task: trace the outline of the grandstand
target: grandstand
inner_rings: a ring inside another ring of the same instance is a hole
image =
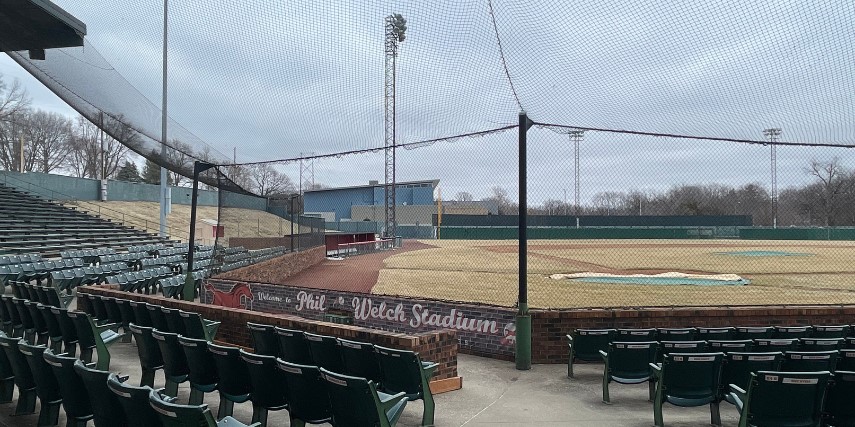
[[[0,184],[0,250],[0,254],[16,254],[36,252],[48,257],[59,255],[59,251],[102,248],[125,249],[130,246],[163,243],[168,243],[166,239],[79,211]]]

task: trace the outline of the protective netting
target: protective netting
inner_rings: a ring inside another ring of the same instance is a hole
[[[777,3],[509,1],[379,1],[314,3],[216,0],[203,5],[178,2],[169,5],[169,149],[187,154],[181,161],[161,156],[160,86],[163,4],[136,1],[112,3],[93,1],[57,2],[88,25],[87,47],[48,51],[46,61],[31,61],[18,52],[10,55],[94,123],[106,117],[105,129],[137,152],[187,176],[193,158],[224,165],[206,175],[206,183],[222,188],[217,218],[206,218],[226,230],[212,245],[233,248],[232,239],[256,239],[264,249],[315,247],[296,236],[321,234],[317,230],[385,235],[383,195],[387,66],[383,18],[397,12],[407,20],[406,39],[400,42],[395,63],[396,173],[399,184],[397,235],[422,241],[386,258],[370,292],[514,305],[517,267],[515,216],[518,212],[517,118],[522,109],[536,124],[528,133],[528,198],[534,244],[529,243],[530,303],[535,307],[724,304],[852,303],[850,261],[855,191],[851,160],[855,58],[854,5],[846,1]],[[552,274],[664,273],[738,274],[751,282],[738,288],[549,280]],[[229,199],[245,190],[273,199],[260,212],[281,214],[255,218]],[[349,189],[321,194],[326,187]]]

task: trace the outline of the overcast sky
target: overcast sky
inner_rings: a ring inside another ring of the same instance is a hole
[[[408,31],[398,58],[398,142],[409,142],[493,128],[516,122],[519,109],[505,75],[486,0],[329,2],[248,0],[170,1],[170,117],[228,158],[236,146],[238,163],[383,146],[383,17],[397,11],[408,19]],[[730,2],[562,1],[530,0],[492,2],[509,72],[521,104],[535,121],[570,125],[758,139],[766,126],[783,128],[783,141],[855,143],[855,31],[855,5],[850,1],[758,1],[735,5]],[[769,147],[588,132],[581,147],[582,202],[602,191],[659,190],[686,183],[769,184]],[[49,53],[104,73],[116,71],[139,93],[111,92],[112,79],[91,79],[80,90],[112,96],[108,104],[160,105],[162,6],[150,1],[61,0],[55,2],[86,23],[92,52],[79,48]],[[517,190],[517,131],[398,151],[397,180],[440,179],[445,199],[462,190],[483,198],[494,185],[504,187],[513,195]],[[573,195],[573,152],[567,136],[536,127],[529,134],[529,189],[532,202]],[[383,154],[379,153],[315,161],[315,181],[330,186],[356,185],[383,178]],[[851,149],[778,148],[779,188],[809,180],[803,169],[811,159],[828,160],[836,156],[848,167],[855,167]],[[21,79],[37,107],[70,114],[74,111],[8,57],[1,57],[0,74]],[[160,132],[158,114],[128,118]],[[279,167],[297,181],[300,168],[294,164]],[[106,62],[95,64],[91,58],[99,52]]]

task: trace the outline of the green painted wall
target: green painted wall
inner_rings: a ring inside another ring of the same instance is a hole
[[[740,229],[739,236],[741,239],[754,240],[855,240],[855,228],[780,228],[776,229],[766,228],[752,228],[748,229]]]
[[[528,228],[528,235],[529,239],[685,239],[712,238],[712,230],[693,228],[664,228],[650,229],[628,228],[571,228],[567,229],[549,228]],[[499,228],[452,228],[442,227],[440,231],[440,239],[482,239],[487,240],[496,239],[505,240],[518,238],[518,228],[505,227]]]

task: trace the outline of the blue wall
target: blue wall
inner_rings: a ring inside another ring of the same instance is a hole
[[[31,172],[24,174],[8,171],[0,171],[0,181],[6,185],[24,190],[52,200],[84,200],[93,201],[100,200],[99,194],[100,180]],[[145,201],[158,202],[160,195],[160,185],[109,180],[107,191],[107,201]],[[223,206],[260,210],[267,210],[267,200],[261,197],[225,192],[223,196]],[[191,187],[172,187],[172,200],[174,204],[190,205],[192,193]],[[198,204],[204,206],[217,206],[219,193],[211,190],[198,190]]]
[[[304,212],[335,212],[335,220],[351,219],[351,206],[358,206],[385,205],[384,186],[371,186],[310,191],[304,193]],[[396,204],[401,205],[434,205],[434,189],[432,185],[424,187],[410,187],[406,183],[396,187]]]

